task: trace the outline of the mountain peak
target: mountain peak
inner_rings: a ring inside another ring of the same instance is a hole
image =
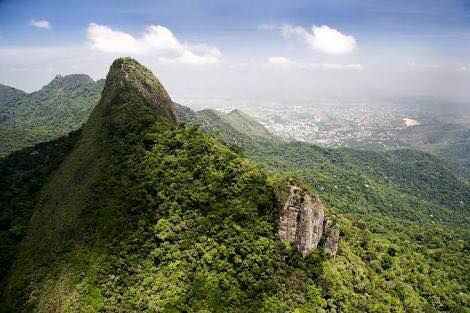
[[[57,74],[51,82],[44,87],[46,89],[73,89],[87,84],[91,84],[95,83],[93,79],[89,76],[85,74],[73,74],[65,75]]]
[[[174,106],[172,100],[163,86],[151,71],[133,59],[128,57],[117,59],[114,61],[107,76],[103,96],[110,95],[116,95],[120,90],[133,89],[143,96],[150,106],[156,110],[172,122],[177,122],[177,119]]]
[[[228,113],[230,114],[244,114],[242,111],[236,108],[234,109],[233,110]]]

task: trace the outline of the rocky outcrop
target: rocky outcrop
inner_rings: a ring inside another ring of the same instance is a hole
[[[334,257],[336,256],[338,248],[339,237],[340,233],[339,225],[338,224],[334,224],[331,220],[326,219],[325,221],[324,230],[324,235],[325,239],[324,244],[324,251],[327,256],[335,258]]]
[[[108,73],[104,90],[101,98],[113,100],[115,96],[122,94],[130,90],[145,100],[146,104],[150,105],[152,108],[173,123],[177,123],[178,119],[175,110],[175,106],[173,102],[164,87],[151,71],[133,59],[128,57],[116,59],[112,64]]]
[[[324,213],[323,205],[317,197],[313,197],[298,186],[291,186],[288,198],[284,206],[281,211],[279,226],[279,235],[281,240],[285,240],[294,244],[302,255],[305,256],[315,249],[316,249],[321,239],[323,231]]]
[[[295,185],[290,185],[289,193],[284,205],[280,210],[279,217],[278,233],[281,240],[284,240],[294,244],[302,256],[306,256],[316,249],[321,242],[324,242],[324,249],[328,256],[335,256],[338,249],[339,229],[336,225],[332,225],[330,221],[325,219],[324,210],[324,206],[318,197],[310,194],[303,189]],[[328,231],[323,231],[326,226]]]

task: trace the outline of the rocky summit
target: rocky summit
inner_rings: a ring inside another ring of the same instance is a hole
[[[114,61],[107,76],[103,97],[109,97],[109,100],[112,100],[113,96],[118,94],[118,92],[124,88],[130,88],[135,90],[139,94],[144,97],[148,104],[161,114],[173,122],[177,122],[177,118],[174,105],[169,95],[158,79],[154,76],[152,72],[131,58],[121,58]]]

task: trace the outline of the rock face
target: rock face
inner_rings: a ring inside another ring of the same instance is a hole
[[[331,220],[326,219],[324,213],[324,207],[318,197],[310,194],[298,186],[291,185],[288,197],[284,205],[280,210],[278,232],[280,239],[294,244],[302,256],[306,256],[316,249],[321,242],[324,243],[324,249],[327,256],[335,257],[338,247],[339,233],[339,226],[332,224]]]
[[[308,255],[312,251],[316,249],[322,237],[324,217],[324,209],[322,204],[317,197],[313,197],[302,189],[296,186],[291,186],[288,198],[280,213],[279,230],[279,235],[280,239],[295,244],[299,252],[304,256]]]
[[[331,220],[325,220],[324,231],[324,235],[325,239],[324,246],[324,251],[327,256],[335,258],[334,257],[336,256],[338,248],[339,237],[340,231],[338,224],[333,224]]]
[[[107,76],[105,88],[102,97],[105,98],[113,99],[115,95],[120,93],[126,89],[130,89],[138,91],[139,96],[144,97],[147,102],[158,112],[172,122],[177,123],[178,119],[175,110],[175,106],[167,92],[163,86],[150,70],[143,66],[133,59],[129,58],[120,58],[114,61]]]

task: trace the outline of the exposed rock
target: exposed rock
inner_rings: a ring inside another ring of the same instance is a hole
[[[312,251],[316,249],[322,237],[324,216],[324,209],[322,203],[316,196],[312,196],[302,189],[296,186],[291,186],[288,198],[280,213],[279,232],[279,236],[281,240],[285,240],[295,245],[300,253],[304,256],[308,255]]]
[[[338,244],[340,231],[338,224],[334,224],[331,220],[326,219],[325,221],[324,232],[325,239],[324,246],[324,251],[327,256],[335,258],[334,257],[336,256],[338,248]]]
[[[317,196],[311,194],[302,188],[289,182],[288,189],[279,193],[289,193],[283,207],[279,211],[279,224],[278,233],[281,240],[287,241],[294,245],[301,254],[305,257],[313,251],[320,245],[322,246],[326,255],[333,258],[337,255],[339,236],[340,232],[339,225],[335,223],[330,219],[325,216],[323,204]],[[285,199],[281,197],[281,202]]]
[[[178,119],[175,112],[175,106],[167,92],[163,86],[150,70],[143,66],[133,59],[129,58],[119,58],[114,61],[107,76],[105,86],[102,97],[111,100],[118,94],[127,89],[137,90],[139,95],[145,98],[146,102],[162,115],[172,122],[177,123]]]

